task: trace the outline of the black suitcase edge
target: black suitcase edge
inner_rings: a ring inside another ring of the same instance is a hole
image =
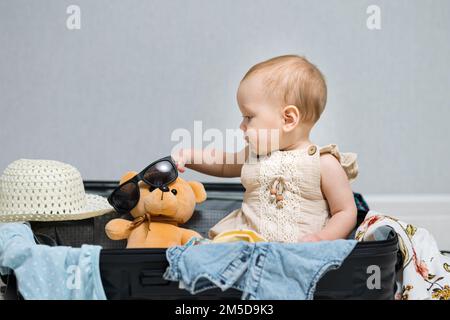
[[[105,291],[109,299],[236,299],[240,299],[242,292],[232,289],[222,292],[218,288],[212,289],[193,295],[183,289],[178,289],[178,283],[163,279],[163,274],[168,266],[165,249],[102,249],[100,259],[100,269]],[[390,239],[371,242],[359,242],[350,254],[344,261],[340,268],[328,271],[319,281],[316,288],[315,299],[393,299],[395,291],[395,277],[400,265],[397,235],[395,233]],[[372,274],[368,270],[371,265],[378,265],[382,270],[382,283],[377,292],[365,287],[364,277],[369,278]]]

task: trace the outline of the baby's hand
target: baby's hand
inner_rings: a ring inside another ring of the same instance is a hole
[[[172,157],[175,161],[178,171],[182,173],[185,172],[186,168],[185,166],[188,159],[190,158],[191,154],[190,150],[186,149],[181,149],[177,151],[172,153]]]
[[[317,234],[309,234],[300,238],[299,242],[317,242],[325,240],[323,239]]]

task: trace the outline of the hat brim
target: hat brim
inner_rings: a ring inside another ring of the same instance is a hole
[[[103,215],[109,213],[113,212],[114,210],[109,204],[106,198],[104,197],[92,194],[86,194],[86,205],[81,211],[64,214],[52,214],[48,213],[44,214],[18,214],[11,212],[0,212],[0,222],[11,222],[34,221],[60,221],[81,220],[95,217]]]

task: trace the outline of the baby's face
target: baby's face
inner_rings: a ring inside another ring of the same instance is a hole
[[[281,110],[282,105],[280,100],[273,95],[268,94],[267,89],[263,82],[263,77],[259,74],[254,74],[240,83],[237,94],[237,99],[239,107],[243,117],[240,128],[244,133],[245,138],[251,149],[259,155],[264,155],[280,148],[281,129],[284,123]]]

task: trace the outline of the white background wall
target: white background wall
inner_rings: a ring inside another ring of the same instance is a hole
[[[61,160],[77,166],[85,179],[117,179],[125,170],[142,168],[152,160],[169,153],[174,144],[169,138],[175,128],[193,129],[193,120],[203,120],[203,128],[237,128],[241,119],[235,98],[238,82],[251,65],[276,55],[292,53],[305,55],[320,67],[328,80],[329,102],[323,118],[312,134],[318,144],[337,143],[343,151],[353,151],[359,153],[360,177],[353,188],[365,193],[448,193],[450,180],[448,135],[450,72],[450,2],[446,0],[347,1],[255,0],[85,1],[14,1],[0,0],[0,169],[17,158],[41,158]],[[366,9],[371,3],[381,7],[381,30],[368,30]],[[72,3],[81,7],[81,30],[68,30],[66,9]],[[185,175],[206,181],[212,178],[189,173]]]
[[[75,165],[86,179],[118,179],[125,170],[142,168],[151,161],[168,154],[175,143],[169,138],[175,128],[193,129],[194,120],[203,120],[203,128],[237,128],[241,119],[235,98],[238,82],[250,66],[262,60],[278,55],[292,53],[304,55],[319,66],[327,78],[329,89],[328,105],[322,119],[313,132],[313,139],[317,144],[337,143],[342,151],[353,151],[359,154],[360,175],[353,188],[364,194],[448,194],[450,190],[450,150],[448,140],[450,69],[450,0],[378,0],[312,1],[290,0],[212,0],[128,1],[80,0],[12,1],[0,0],[0,169],[17,158],[39,158],[60,160]],[[71,3],[81,7],[81,30],[68,30],[66,9]],[[381,8],[381,30],[368,30],[366,9],[373,3]],[[189,172],[184,177],[207,181],[219,179]]]
[[[170,141],[170,133],[177,128],[193,129],[193,120],[203,120],[203,128],[237,128],[241,119],[234,96],[238,82],[251,65],[276,55],[294,53],[305,55],[322,69],[328,80],[329,102],[323,118],[312,134],[318,144],[337,143],[343,151],[358,152],[361,173],[353,188],[365,193],[446,193],[450,191],[450,151],[448,145],[450,66],[450,2],[445,0],[388,1],[336,0],[332,1],[268,0],[236,1],[179,0],[161,1],[12,1],[0,0],[0,169],[19,157],[60,159],[78,167],[86,179],[117,179],[125,170],[142,168],[150,161],[167,154],[175,143]],[[381,7],[382,30],[368,30],[366,9],[371,3]],[[81,30],[68,30],[66,9],[72,3],[81,7]],[[206,181],[208,176],[186,175]]]

